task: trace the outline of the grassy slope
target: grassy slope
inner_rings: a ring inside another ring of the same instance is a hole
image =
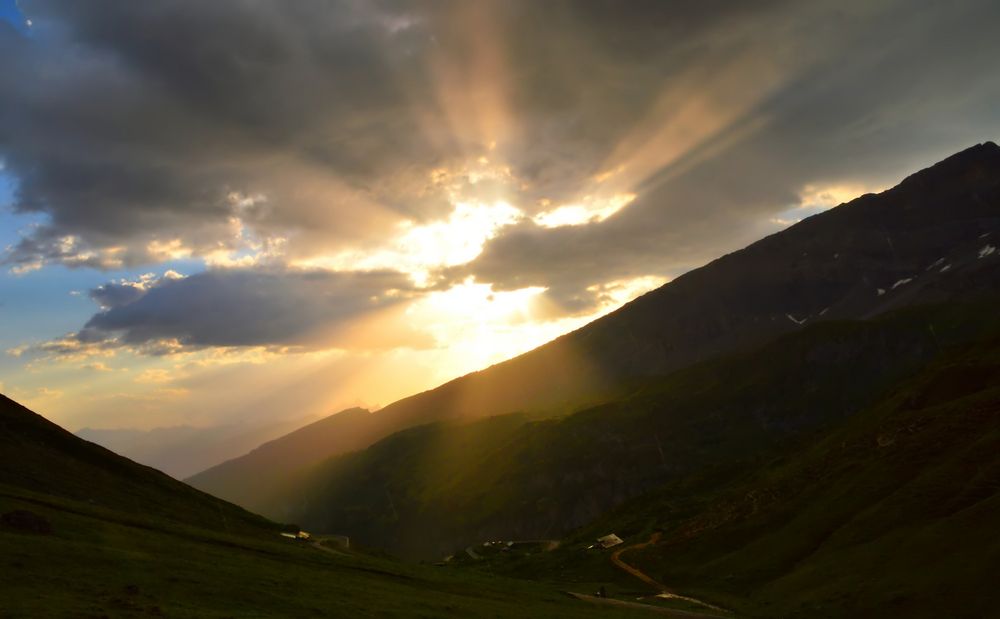
[[[76,437],[4,397],[0,411],[0,513],[25,509],[45,517],[53,527],[52,535],[39,535],[0,525],[0,616],[7,617],[306,617],[310,616],[487,617],[509,616],[560,617],[620,616],[616,611],[594,608],[561,594],[553,587],[471,573],[445,571],[431,566],[407,565],[357,554],[336,555],[279,536],[277,524],[195,490],[152,469],[137,464]]]
[[[82,501],[95,505],[131,513],[153,513],[161,517],[184,523],[216,528],[224,526],[248,533],[268,534],[280,526],[274,523],[231,504],[194,489],[154,469],[140,465],[95,444],[83,440],[0,394],[0,484],[12,486]]]
[[[894,394],[838,432],[785,463],[779,463],[728,500],[678,526],[663,546],[649,552],[641,563],[655,569],[662,577],[751,597],[751,609],[761,616],[883,616],[886,612],[909,617],[981,617],[996,613],[1000,598],[995,589],[995,574],[1000,565],[1000,543],[994,533],[1000,522],[1000,352],[1000,340],[944,359],[895,390]]]
[[[629,615],[576,602],[550,586],[417,565],[407,565],[354,554],[342,557],[275,536],[265,539],[189,527],[171,521],[114,512],[83,503],[1,487],[0,512],[24,508],[47,517],[56,532],[48,537],[0,529],[0,615],[7,617],[324,617],[607,617]]]
[[[661,544],[631,555],[628,560],[668,586],[758,617],[984,617],[996,614],[1000,599],[993,582],[1000,563],[1000,543],[994,535],[1000,514],[1000,339],[991,339],[974,346],[951,350],[843,426],[752,473],[730,473],[721,484],[707,476],[689,478],[629,502],[576,534],[556,553],[490,565],[492,571],[560,581],[613,582],[629,591],[637,587],[610,566],[605,555],[582,550],[594,536],[614,530],[631,542],[645,539],[655,530],[666,531]]]
[[[874,401],[896,382],[915,372],[950,342],[966,340],[997,326],[992,304],[913,309],[874,321],[823,323],[783,338],[755,352],[702,364],[632,388],[630,396],[559,419],[534,420],[518,415],[465,424],[435,424],[398,433],[364,451],[330,460],[299,487],[291,488],[288,517],[315,529],[350,534],[368,543],[413,556],[441,556],[467,544],[488,539],[528,539],[558,537],[624,501],[660,485],[679,482],[700,471],[706,487],[714,487],[746,468],[764,464],[769,453],[812,439]],[[704,496],[700,488],[689,495]]]

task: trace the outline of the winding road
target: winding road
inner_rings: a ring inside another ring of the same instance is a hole
[[[611,561],[614,565],[657,590],[659,598],[681,600],[713,610],[725,613],[725,609],[710,604],[697,599],[677,594],[671,591],[666,587],[639,569],[623,561],[621,557],[624,553],[650,546],[658,542],[661,537],[661,532],[654,532],[646,542],[639,543],[621,548],[611,554]],[[705,615],[700,616],[719,616],[717,615]]]
[[[709,619],[713,618],[726,619],[730,619],[729,616],[707,614],[699,612],[675,609],[653,606],[645,604],[610,598],[602,598],[578,593],[568,592],[569,595],[579,600],[592,604],[601,605],[611,607],[631,609],[655,613],[676,619]]]

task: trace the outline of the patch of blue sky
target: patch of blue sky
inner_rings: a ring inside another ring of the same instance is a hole
[[[177,260],[166,263],[111,271],[100,271],[88,268],[69,268],[55,264],[20,275],[13,274],[8,265],[0,268],[0,352],[19,345],[60,336],[78,330],[98,309],[86,294],[89,290],[112,280],[126,279],[133,280],[149,272],[159,275],[170,269],[186,275],[203,270],[205,265],[199,260]],[[31,227],[44,222],[45,217],[41,215],[14,213],[10,205],[17,184],[11,176],[0,171],[0,251],[16,244]]]
[[[145,273],[160,275],[170,269],[186,275],[204,269],[199,261],[184,260],[135,268],[104,272],[88,268],[71,269],[60,265],[52,265],[21,275],[15,275],[6,270],[0,274],[0,333],[0,349],[5,350],[19,345],[57,337],[80,329],[99,308],[89,298],[88,291],[110,281],[121,279],[135,280]]]
[[[16,0],[0,0],[0,21],[5,22],[9,24],[19,31],[25,33],[29,32],[31,25],[28,19],[20,9]]]
[[[27,230],[31,227],[44,221],[44,216],[28,214],[21,214],[13,212],[12,205],[16,184],[11,175],[4,172],[0,160],[0,252],[19,241],[21,232]]]

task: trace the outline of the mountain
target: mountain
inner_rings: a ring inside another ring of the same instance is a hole
[[[771,334],[737,335],[745,344],[654,376],[624,370],[598,402],[574,410],[530,411],[477,419],[448,419],[399,431],[358,452],[337,455],[288,481],[271,499],[270,512],[417,559],[452,553],[471,570],[551,581],[564,588],[603,582],[621,599],[658,591],[612,565],[607,552],[592,548],[595,538],[613,532],[625,539],[629,563],[672,589],[750,617],[992,617],[1000,600],[991,581],[1000,565],[1000,548],[993,535],[1000,518],[1000,265],[1000,159],[992,144],[962,153],[912,177],[890,191],[850,203],[745,249],[749,265],[763,255],[800,256],[801,239],[829,239],[831,234],[875,228],[905,267],[895,270],[862,252],[833,252],[811,262],[800,283],[790,270],[787,289],[821,292],[839,280],[841,299],[815,314],[793,314]],[[562,540],[558,550],[538,554],[467,552],[486,540]],[[666,295],[672,283],[618,312],[612,324],[644,324],[635,309]],[[637,343],[633,349],[653,366],[671,355]],[[839,269],[867,273],[853,286],[835,276]],[[778,299],[748,299],[746,306],[778,306]],[[705,268],[739,259],[740,251]],[[868,267],[843,266],[845,256]],[[634,342],[648,342],[645,329]]]
[[[635,498],[577,532],[557,552],[528,564],[490,565],[492,573],[512,571],[520,576],[581,575],[591,579],[617,579],[620,573],[604,557],[585,550],[595,537],[614,530],[629,543],[647,541],[655,531],[663,532],[657,542],[628,554],[628,561],[658,581],[687,593],[733,608],[748,617],[995,617],[1000,598],[992,581],[1000,563],[1000,546],[994,534],[1000,513],[1000,330],[942,353],[857,414],[777,457],[727,476],[693,476]]]
[[[395,403],[372,415],[328,418],[327,435],[318,448],[288,449],[305,455],[296,465],[312,466],[333,455],[362,449],[395,431],[434,421],[483,418],[518,411],[536,415],[558,415],[615,397],[633,381],[664,374],[721,355],[748,350],[781,335],[821,321],[863,319],[899,308],[925,303],[942,302],[992,289],[995,281],[992,259],[1000,223],[1000,147],[989,141],[966,150],[909,177],[895,187],[876,195],[869,194],[813,217],[682,276],[586,326],[523,355]],[[250,453],[188,479],[196,487],[254,509],[274,514],[276,496],[282,495],[294,476],[276,475],[262,484],[255,475],[274,463],[263,453]]]
[[[41,617],[305,617],[309,616],[394,617],[630,617],[628,610],[598,607],[575,600],[544,584],[393,562],[325,545],[321,537],[311,544],[278,536],[282,527],[79,438],[7,398],[0,395],[0,585],[0,616],[13,619]]]
[[[77,435],[85,440],[96,443],[124,456],[162,471],[178,479],[184,478],[227,460],[245,453],[263,442],[282,435],[302,425],[301,420],[273,423],[237,423],[208,427],[182,426],[154,428],[149,430],[91,428],[87,427],[76,431]]]
[[[340,445],[355,445],[368,444],[385,435],[379,424],[369,422],[373,415],[363,408],[350,408],[325,418],[261,445],[240,458],[230,460],[192,477],[188,482],[195,486],[217,494],[242,505],[253,506],[259,505],[260,492],[282,487],[285,482],[299,472],[317,463],[326,457]]]
[[[1000,317],[995,310],[998,294],[975,303],[926,306],[893,312],[873,320],[823,322],[778,338],[755,350],[703,362],[660,378],[636,382],[626,396],[561,417],[540,420],[517,414],[470,422],[440,422],[399,432],[360,452],[333,457],[290,486],[271,510],[310,529],[348,534],[363,543],[413,558],[438,558],[487,539],[558,539],[640,494],[711,471],[748,471],[820,437],[830,435],[884,400],[928,365],[952,358],[966,346],[1000,336]]]

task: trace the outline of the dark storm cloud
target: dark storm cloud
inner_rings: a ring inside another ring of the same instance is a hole
[[[133,303],[146,294],[146,289],[142,286],[135,283],[119,283],[111,282],[100,286],[89,291],[90,298],[100,306],[107,310]]]
[[[341,344],[345,337],[332,341],[324,337],[340,333],[352,321],[367,313],[394,306],[409,286],[405,278],[393,273],[268,272],[230,269],[205,272],[182,278],[176,277],[136,283],[110,283],[91,291],[91,297],[104,308],[89,320],[76,338],[84,342],[99,342],[113,339],[124,345],[140,345],[175,339],[186,347],[276,345],[320,346]],[[413,334],[404,334],[398,345],[414,345]],[[386,290],[396,290],[398,294],[391,298],[382,296]]]
[[[0,146],[8,171],[18,179],[17,209],[49,215],[52,223],[35,234],[36,243],[72,234],[91,246],[145,242],[151,238],[183,237],[188,245],[211,247],[222,234],[233,209],[227,197],[233,192],[268,195],[268,205],[240,215],[267,229],[322,228],[348,237],[364,233],[373,215],[360,212],[371,201],[392,210],[373,183],[416,159],[432,162],[440,156],[422,144],[399,73],[411,76],[419,84],[422,67],[407,55],[427,41],[408,34],[406,16],[351,3],[193,2],[58,2],[39,0],[22,6],[35,23],[31,37],[0,28]],[[20,262],[48,255],[27,241],[17,250]]]
[[[769,217],[795,204],[805,185],[842,184],[885,186],[904,173],[1000,133],[998,5],[993,1],[770,2],[358,2],[238,0],[139,2],[33,0],[20,3],[35,25],[29,36],[0,24],[0,155],[19,184],[15,208],[49,218],[8,255],[5,262],[23,267],[46,261],[101,268],[154,261],[147,243],[178,238],[198,256],[232,242],[232,216],[259,234],[287,236],[290,257],[382,238],[401,218],[438,219],[451,209],[442,190],[427,182],[431,169],[458,166],[482,155],[509,166],[513,177],[486,191],[531,213],[612,189],[638,195],[631,205],[602,223],[546,230],[526,221],[503,230],[473,263],[441,273],[447,282],[471,275],[500,289],[542,284],[566,311],[584,311],[597,299],[592,285],[640,275],[673,275],[760,236]],[[153,320],[149,338],[164,330],[153,305],[179,303],[165,291],[197,286],[190,278],[97,317],[95,325],[147,338],[140,321]],[[306,288],[264,272],[254,286],[293,286],[307,307]],[[255,338],[233,337],[226,341],[284,341],[290,336],[279,328]],[[174,328],[193,342],[209,342],[208,333]],[[218,288],[239,297],[243,287]],[[229,283],[255,277],[246,270]],[[604,182],[594,176],[621,169]]]

